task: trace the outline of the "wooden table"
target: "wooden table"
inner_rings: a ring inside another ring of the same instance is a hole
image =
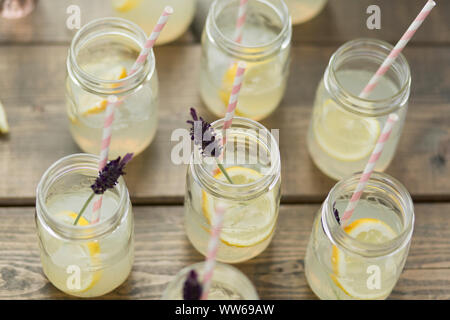
[[[35,188],[44,170],[60,157],[80,151],[71,139],[66,119],[64,97],[65,62],[67,50],[74,33],[65,27],[67,5],[76,3],[80,6],[83,24],[95,18],[110,15],[109,0],[41,0],[31,16],[17,21],[0,20],[0,97],[5,107],[11,128],[10,135],[0,137],[0,258],[0,299],[68,298],[47,281],[43,274],[39,257],[34,221]],[[396,42],[425,1],[401,0],[331,0],[323,12],[314,20],[294,28],[291,71],[286,95],[276,114],[262,122],[269,128],[279,128],[282,165],[282,202],[278,230],[272,243],[265,252],[250,261],[237,266],[252,280],[262,299],[315,299],[307,284],[304,275],[304,257],[314,215],[329,190],[335,182],[323,175],[312,163],[305,146],[306,136],[315,90],[330,56],[343,42],[359,37],[371,37]],[[410,253],[403,273],[391,296],[395,299],[450,299],[450,40],[448,24],[450,17],[450,1],[441,1],[404,52],[411,66],[413,83],[407,120],[396,156],[387,172],[401,181],[411,193],[415,203],[416,222]],[[184,127],[189,106],[196,106],[203,115],[206,111],[198,95],[198,81],[200,49],[198,32],[201,18],[178,41],[155,49],[161,89],[160,122],[156,138],[150,147],[129,165],[126,181],[133,200],[136,222],[136,258],[131,276],[122,286],[104,298],[145,299],[158,299],[166,285],[181,268],[202,259],[187,240],[183,229],[182,208],[186,167],[172,165],[169,152],[175,143],[169,140],[172,129]],[[367,30],[365,9],[371,4],[378,4],[382,11],[382,30]]]

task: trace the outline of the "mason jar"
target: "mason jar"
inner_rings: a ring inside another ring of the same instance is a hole
[[[257,120],[261,120],[271,114],[281,102],[285,91],[290,61],[291,21],[287,7],[283,0],[248,0],[246,20],[242,32],[242,39],[239,43],[236,34],[236,23],[240,0],[216,0],[210,7],[202,38],[202,51],[200,81],[200,93],[203,100],[209,110],[218,117],[223,117],[226,111],[237,67],[238,61],[244,61],[247,68],[245,72],[236,110],[236,115]]]
[[[255,288],[249,279],[238,269],[229,265],[221,263],[216,263],[213,274],[210,290],[208,296],[208,300],[259,300],[259,297]],[[183,300],[183,290],[184,284],[189,274],[193,269],[196,273],[200,282],[202,280],[205,266],[205,262],[196,263],[181,270],[169,284],[162,296],[162,300]]]
[[[367,163],[390,113],[396,113],[400,119],[394,127],[389,140],[385,144],[384,150],[375,167],[376,171],[385,171],[394,156],[406,116],[411,83],[409,64],[401,53],[367,98],[359,98],[360,93],[393,48],[390,44],[379,40],[369,39],[358,39],[346,43],[337,50],[332,56],[317,90],[307,138],[307,143],[310,156],[321,171],[330,177],[338,180],[355,172],[362,171]]]
[[[166,6],[171,6],[174,10],[174,11],[164,29],[159,36],[156,43],[158,45],[170,42],[175,40],[185,33],[191,23],[195,13],[196,9],[197,0],[117,0],[112,0],[112,5],[116,16],[132,21],[139,25],[145,32],[149,36],[157,23],[160,16]]]
[[[112,138],[109,155],[111,160],[128,152],[138,154],[142,152],[152,141],[156,133],[158,121],[158,82],[153,51],[151,51],[146,61],[134,74],[128,75],[146,41],[146,35],[138,26],[127,20],[116,18],[102,18],[89,23],[79,30],[73,39],[69,51],[67,61],[66,100],[70,131],[74,140],[83,151],[94,154],[99,154],[102,138],[102,133],[108,96],[115,95],[120,101],[115,108],[115,118],[112,128]]]
[[[289,10],[292,20],[293,25],[300,24],[309,20],[313,18],[320,13],[325,6],[328,0],[285,0]]]
[[[278,215],[280,199],[280,156],[277,142],[274,136],[264,126],[250,119],[235,117],[231,128],[227,130],[227,140],[226,149],[222,160],[202,156],[201,151],[195,146],[191,157],[191,161],[187,171],[185,202],[185,223],[186,233],[193,246],[201,253],[206,255],[213,218],[219,206],[224,209],[223,224],[217,254],[217,260],[228,263],[236,263],[251,259],[264,251],[271,241],[274,233]],[[221,132],[224,120],[220,119],[211,124],[217,135],[217,139],[221,140]],[[217,161],[220,161],[233,183],[229,183],[222,171],[218,169]]]
[[[105,294],[115,289],[127,279],[133,265],[134,232],[132,208],[127,188],[123,179],[119,178],[118,184],[114,188],[104,192],[99,222],[91,224],[93,204],[98,196],[94,197],[75,226],[74,222],[79,212],[93,191],[90,187],[98,175],[98,166],[99,158],[93,155],[85,154],[73,154],[59,160],[49,167],[42,177],[37,188],[36,205],[36,213],[35,217],[41,260],[44,272],[49,281],[58,289],[70,295],[81,297],[97,297]]]
[[[412,201],[408,192],[400,182],[386,174],[374,172],[371,176],[354,212],[344,229],[336,219],[336,214],[342,215],[359,181],[361,174],[355,174],[340,181],[332,189],[318,212],[314,221],[305,259],[305,272],[308,283],[313,292],[321,299],[384,299],[388,297],[400,276],[407,258],[413,231],[414,219],[414,210]]]

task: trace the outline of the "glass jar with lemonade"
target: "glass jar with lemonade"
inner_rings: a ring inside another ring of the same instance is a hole
[[[89,205],[75,226],[75,219],[88,198],[92,193],[90,186],[98,176],[98,156],[86,154],[74,154],[61,159],[55,163],[45,172],[40,181],[37,189],[36,204],[36,222],[42,266],[45,274],[51,283],[60,290],[68,294],[81,297],[97,297],[112,291],[126,280],[132,268],[134,239],[133,216],[128,191],[123,179],[119,178],[118,184],[103,195],[103,200],[99,222],[90,225],[93,209],[93,200]]]
[[[150,35],[160,16],[166,6],[171,6],[174,10],[169,22],[161,33],[156,42],[156,45],[170,42],[181,36],[188,28],[194,16],[197,0],[116,0],[112,0],[112,5],[115,15],[122,18],[133,21],[143,29],[147,35]]]
[[[158,81],[155,65],[155,58],[152,51],[143,65],[132,76],[127,73],[131,69],[146,41],[146,35],[138,26],[131,22],[117,18],[102,18],[89,23],[79,30],[72,41],[67,59],[66,100],[70,131],[74,140],[83,151],[94,154],[99,154],[108,96],[113,95],[117,96],[120,101],[115,108],[115,119],[112,128],[112,138],[109,154],[110,158],[115,158],[128,152],[138,154],[144,150],[152,141],[156,133],[158,121]]]
[[[305,259],[305,274],[309,285],[315,294],[322,299],[384,299],[388,297],[395,285],[403,269],[408,253],[414,226],[414,211],[411,197],[403,185],[393,178],[383,173],[374,172],[371,177],[353,214],[344,229],[337,220],[335,209],[342,216],[351,197],[360,179],[361,174],[356,174],[346,178],[335,185],[324,202],[314,221]]]
[[[377,163],[374,170],[381,171],[385,170],[393,158],[402,130],[407,111],[411,81],[409,65],[402,53],[396,60],[367,99],[358,98],[359,94],[394,47],[383,41],[368,39],[357,39],[349,42],[340,47],[332,56],[317,90],[307,138],[307,143],[310,155],[316,165],[327,175],[337,180],[355,172],[363,170],[375,146],[381,131],[390,113],[395,112],[399,116],[399,120],[392,132],[390,139],[386,142],[383,153]]]
[[[209,158],[203,158],[199,150],[194,148],[187,174],[185,201],[185,225],[187,236],[195,248],[202,254],[206,254],[213,218],[219,205],[225,210],[222,230],[216,260],[229,263],[235,263],[251,259],[261,253],[269,244],[273,236],[278,216],[280,197],[280,156],[277,142],[272,134],[260,124],[249,119],[239,117],[235,117],[231,128],[227,130],[227,145],[224,155],[223,166],[234,184],[229,183],[223,173],[218,169],[216,160]],[[223,118],[211,124],[216,133],[219,140],[223,124]]]
[[[289,67],[290,58],[291,22],[287,7],[282,0],[248,0],[246,20],[242,32],[242,42],[237,42],[235,38],[236,21],[238,16],[239,0],[218,0],[211,5],[202,38],[202,54],[200,80],[200,94],[208,109],[218,117],[223,117],[225,114],[237,68],[237,61],[245,61],[247,66],[236,110],[236,115],[256,120],[260,120],[271,114],[280,103],[284,95]]]

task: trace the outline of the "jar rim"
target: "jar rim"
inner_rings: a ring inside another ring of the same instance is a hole
[[[238,197],[232,193],[239,195],[239,199],[246,197],[253,198],[258,196],[264,192],[266,188],[271,189],[277,182],[280,178],[280,171],[281,165],[279,147],[277,142],[274,136],[268,129],[258,122],[244,117],[235,116],[233,120],[234,129],[238,125],[246,126],[250,129],[261,130],[265,133],[269,140],[267,144],[258,137],[258,144],[268,145],[271,146],[266,148],[270,154],[271,163],[269,171],[260,179],[247,184],[238,184],[240,185],[230,184],[229,182],[216,179],[211,172],[204,167],[204,161],[196,162],[195,159],[203,159],[200,149],[195,144],[190,163],[190,169],[196,179],[200,182],[202,186],[212,194],[218,197],[234,200]],[[222,141],[222,127],[226,119],[222,118],[211,123],[211,127],[216,131],[216,139]],[[271,152],[275,149],[278,152]]]
[[[383,61],[395,47],[389,43],[382,40],[370,38],[359,38],[347,42],[342,45],[332,54],[325,72],[325,76],[331,83],[325,82],[326,87],[330,94],[344,106],[351,111],[359,113],[367,113],[371,115],[387,114],[393,112],[397,107],[402,105],[408,100],[409,96],[411,81],[411,76],[410,67],[403,53],[400,53],[390,68],[391,71],[394,66],[398,66],[405,74],[399,87],[393,95],[380,99],[362,98],[348,90],[342,83],[337,75],[339,65],[339,59],[343,59],[345,55],[353,50],[358,46],[374,46],[383,56]]]
[[[219,27],[216,22],[216,18],[222,11],[225,7],[219,8],[219,3],[224,3],[219,0],[215,0],[211,5],[208,16],[208,20],[211,19],[214,29],[217,33],[227,49],[234,55],[241,55],[245,54],[250,56],[255,55],[260,56],[261,54],[268,55],[272,54],[274,50],[273,48],[277,49],[278,45],[284,41],[285,34],[289,32],[292,28],[291,16],[290,16],[288,8],[284,1],[278,1],[281,6],[281,11],[276,9],[271,5],[269,5],[277,14],[283,26],[277,36],[272,39],[269,42],[258,45],[244,45],[226,36]],[[267,0],[255,0],[260,2],[267,3]],[[232,0],[228,2],[234,1],[238,2],[240,0]],[[206,26],[209,25],[207,21]],[[251,51],[251,54],[247,53]],[[290,35],[289,40],[290,42]]]
[[[120,95],[133,90],[149,77],[152,77],[155,71],[155,58],[153,49],[151,49],[147,58],[143,64],[132,74],[118,80],[107,80],[99,78],[80,67],[77,60],[77,53],[76,49],[79,45],[83,45],[87,42],[100,36],[99,34],[94,37],[90,38],[91,33],[96,32],[96,28],[119,28],[129,32],[133,36],[132,40],[139,46],[141,52],[144,47],[147,37],[144,31],[137,24],[125,19],[117,17],[105,17],[92,20],[81,28],[77,32],[73,38],[70,46],[67,61],[67,70],[70,75],[74,74],[76,80],[83,83],[87,90],[93,93],[110,94]],[[118,36],[125,36],[119,32],[113,33]]]
[[[192,270],[198,271],[198,275],[200,278],[205,266],[205,261],[199,262],[185,267],[178,272],[174,278],[169,284],[163,293],[163,297],[168,297],[170,290],[175,289],[182,279]],[[239,279],[246,288],[250,288],[250,295],[252,295],[251,299],[259,299],[259,297],[255,287],[248,277],[241,271],[235,267],[231,265],[219,262],[216,262],[215,268],[222,268],[235,274],[238,275]]]
[[[124,180],[120,177],[115,187],[119,195],[119,201],[114,213],[106,219],[100,221],[96,223],[85,226],[78,225],[76,226],[63,223],[50,214],[46,204],[46,197],[49,186],[63,176],[74,172],[81,169],[88,170],[98,173],[98,169],[99,157],[95,155],[82,153],[68,155],[62,158],[53,163],[43,174],[38,184],[36,191],[36,211],[37,217],[42,219],[51,231],[65,238],[76,240],[86,240],[103,236],[113,230],[122,219],[128,209],[122,210],[128,201],[129,195]],[[76,165],[69,162],[76,160]]]
[[[415,216],[413,202],[409,193],[403,184],[388,174],[380,172],[373,172],[365,188],[370,187],[376,187],[376,184],[384,186],[388,191],[394,191],[399,195],[396,195],[396,204],[400,207],[405,220],[402,224],[402,230],[395,238],[381,244],[376,244],[364,243],[346,233],[336,219],[333,210],[333,205],[337,198],[343,195],[343,189],[351,187],[351,194],[360,180],[362,172],[358,172],[346,177],[338,182],[330,191],[321,208],[321,223],[328,238],[333,244],[346,251],[361,255],[367,257],[375,257],[391,255],[406,246],[409,242],[413,234]],[[377,187],[378,191],[381,188]]]

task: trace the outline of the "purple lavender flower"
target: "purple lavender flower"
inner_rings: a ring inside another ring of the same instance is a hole
[[[337,222],[338,222],[339,226],[340,225],[340,221],[339,212],[336,208],[335,206],[336,204],[334,201],[333,206],[333,212]]]
[[[132,159],[133,155],[132,153],[128,153],[121,159],[120,155],[117,159],[109,161],[105,167],[101,170],[93,185],[91,187],[95,194],[103,194],[109,189],[113,188],[117,183],[120,176],[125,175],[125,173],[123,170],[126,164]]]
[[[184,300],[200,300],[203,291],[201,283],[198,281],[198,277],[197,273],[193,270],[191,270],[184,284],[183,289],[183,296]]]
[[[205,121],[202,117],[198,117],[196,110],[193,107],[189,110],[193,120],[189,120],[186,122],[192,125],[192,128],[190,130],[191,138],[194,142],[194,144],[200,146],[201,151],[204,156],[212,157],[216,157],[220,156],[221,152],[221,147],[219,141],[216,140],[216,135],[213,129],[209,123]]]

